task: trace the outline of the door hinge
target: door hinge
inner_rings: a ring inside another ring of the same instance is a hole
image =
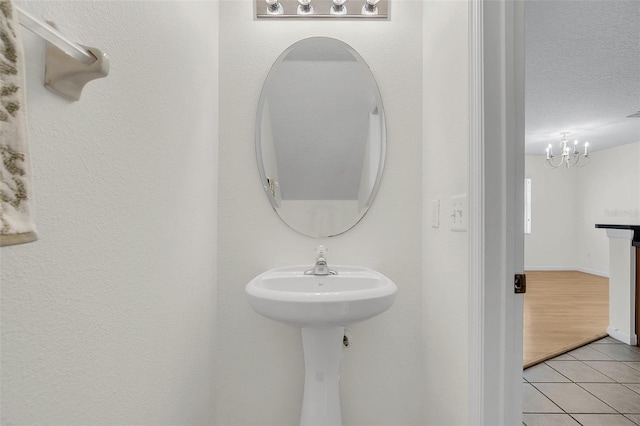
[[[515,274],[514,279],[514,292],[517,294],[522,294],[526,293],[526,275],[524,274]]]

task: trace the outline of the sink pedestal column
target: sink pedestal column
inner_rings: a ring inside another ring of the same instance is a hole
[[[344,332],[343,326],[324,328],[302,328],[305,373],[304,392],[300,426],[341,426],[342,422],[339,392],[339,371]]]

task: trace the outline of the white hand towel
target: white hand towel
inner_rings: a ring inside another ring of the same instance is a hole
[[[31,190],[30,179],[30,162],[28,149],[24,76],[24,57],[20,40],[17,13],[10,0],[0,0],[0,165],[0,246],[12,245],[34,241],[37,239],[30,209]]]

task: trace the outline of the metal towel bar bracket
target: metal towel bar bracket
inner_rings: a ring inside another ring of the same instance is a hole
[[[79,101],[83,87],[90,81],[108,76],[109,70],[109,57],[99,49],[80,45],[69,40],[58,31],[52,22],[43,23],[16,6],[18,12],[21,25],[33,32],[47,41],[45,61],[45,76],[44,85],[52,92],[70,101]]]

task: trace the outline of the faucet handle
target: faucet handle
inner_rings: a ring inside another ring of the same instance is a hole
[[[316,258],[321,258],[319,257],[326,258],[326,254],[328,250],[324,245],[318,245],[316,248]]]

